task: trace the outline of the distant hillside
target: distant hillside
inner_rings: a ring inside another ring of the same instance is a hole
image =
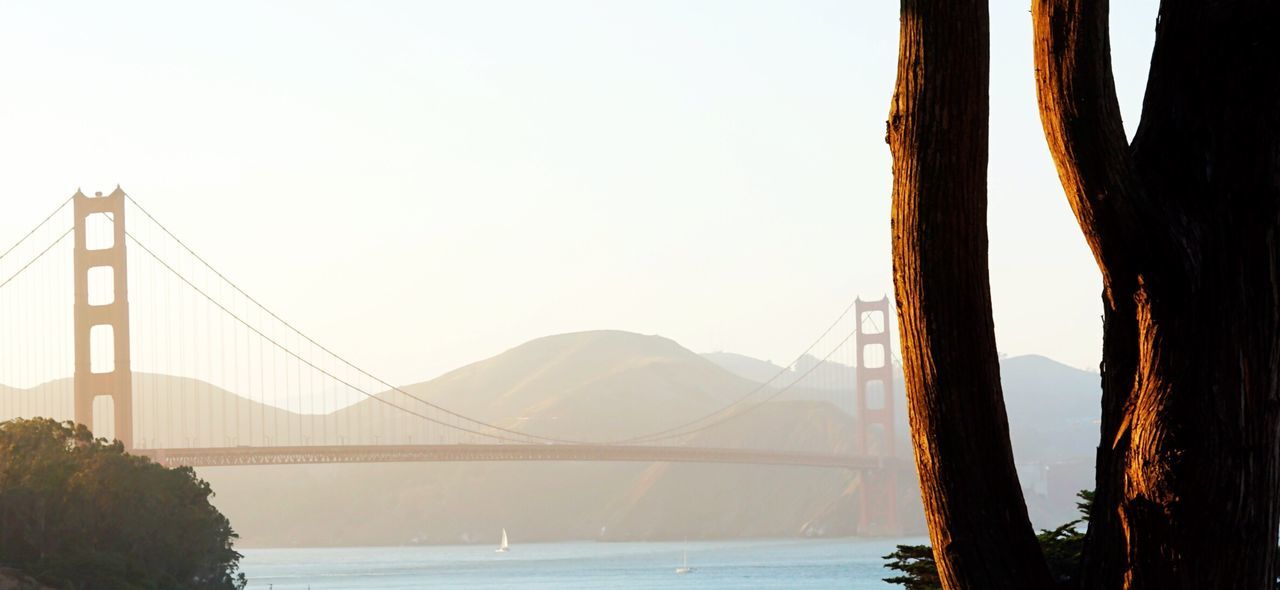
[[[1079,370],[1038,355],[1005,357],[1001,362],[1001,377],[1014,452],[1033,519],[1042,526],[1049,526],[1074,517],[1075,491],[1092,487],[1092,466],[1098,439],[1100,407],[1100,378],[1097,374]],[[747,379],[762,382],[782,369],[769,362],[731,353],[710,353],[702,356],[725,369]],[[902,435],[898,452],[903,456],[910,455],[906,413],[905,389],[900,376],[895,384],[898,430]],[[854,371],[853,367],[834,365],[827,372]]]
[[[217,505],[233,520],[247,544],[272,545],[496,542],[496,532],[506,527],[514,540],[716,538],[852,534],[859,480],[849,472],[811,468],[658,464],[584,463],[510,463],[343,465],[201,469],[218,492]],[[668,427],[705,415],[756,389],[764,397],[772,391],[725,370],[666,338],[603,330],[541,338],[427,382],[404,387],[413,394],[473,417],[548,436],[612,440]],[[849,449],[854,437],[850,415],[798,392],[761,409],[697,434],[690,444],[837,451]],[[905,476],[903,514],[913,514],[911,476]],[[371,400],[334,413],[340,423],[343,414],[364,412]]]
[[[1101,392],[1100,375],[1073,368],[1042,356],[1027,355],[1008,358],[1002,362],[1001,375],[1015,452],[1021,460],[1033,460],[1049,462],[1083,456],[1092,458],[1098,442]]]
[[[1097,443],[1096,436],[1100,411],[1100,377],[1096,374],[1076,369],[1039,355],[1026,355],[1004,358],[1001,362],[1001,377],[1007,412],[1019,460],[1050,461],[1092,454]],[[732,353],[709,353],[702,356],[728,371],[755,382],[764,382],[783,369],[770,362]],[[899,375],[894,385],[900,414],[905,425],[905,390]],[[853,372],[855,368],[830,363],[831,368],[823,368],[829,372]],[[821,387],[821,383],[816,383],[810,387]]]
[[[205,382],[188,378],[135,371],[133,375],[134,413],[135,431],[140,434],[135,446],[151,448],[264,444],[262,433],[288,424],[292,431],[336,432],[340,428],[337,415],[302,415],[244,398]],[[73,417],[73,382],[68,377],[27,389],[19,389],[0,385],[0,421],[18,415],[38,415],[68,421]],[[95,435],[113,437],[109,413],[102,407],[101,424]]]
[[[686,416],[705,413],[725,405],[755,387],[753,383],[721,369],[669,339],[617,331],[594,331],[551,336],[533,340],[496,356],[455,370],[431,381],[402,387],[411,394],[469,416],[538,435],[594,440],[614,440],[659,430]],[[370,400],[343,411],[361,412]]]
[[[722,352],[703,353],[702,356],[717,365],[734,374],[755,382],[762,383],[773,378],[784,369],[770,361],[762,360],[740,354],[720,351]]]
[[[512,463],[329,465],[200,469],[218,493],[214,503],[229,516],[247,545],[268,546],[492,542],[505,526],[514,540],[715,538],[852,534],[857,504],[858,478],[843,471],[806,468],[677,464],[585,463]],[[669,427],[707,414],[756,389],[763,398],[776,390],[758,385],[781,370],[771,363],[725,353],[700,356],[665,338],[614,331],[595,331],[540,338],[427,382],[404,387],[414,395],[479,419],[541,435],[590,440],[612,440]],[[1098,399],[1098,377],[1040,357],[1015,357],[1004,361],[1003,374],[1014,445],[1034,521],[1041,526],[1055,525],[1071,515],[1073,491],[1090,485]],[[413,416],[394,415],[372,399],[329,414],[297,414],[245,399],[206,383],[167,375],[135,374],[136,424],[149,435],[138,443],[149,447],[264,443],[249,436],[263,427],[331,438],[357,418],[382,421],[369,432],[343,434],[344,442],[383,442],[391,430],[424,442],[433,430]],[[774,402],[698,434],[690,442],[698,445],[844,451],[856,440],[848,385],[853,368],[829,363]],[[70,415],[70,382],[63,380],[26,391],[0,387],[0,410],[46,404],[54,414]],[[901,512],[912,533],[922,531],[905,418],[905,399],[899,399],[899,456],[904,458]],[[786,375],[774,385],[789,383],[795,375]]]
[[[809,390],[828,391],[852,388],[855,381],[854,367],[830,361],[823,361],[811,355],[805,355],[795,362],[795,368],[787,371],[770,361],[764,361],[736,353],[721,352],[703,353],[701,356],[733,374],[758,383],[763,383],[772,380],[776,384],[785,384],[797,379],[803,378],[797,385]]]

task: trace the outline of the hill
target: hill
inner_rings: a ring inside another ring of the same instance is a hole
[[[590,440],[614,440],[651,432],[671,425],[674,417],[711,412],[755,387],[753,383],[721,369],[669,339],[617,331],[594,331],[550,336],[530,341],[496,356],[452,371],[434,380],[402,387],[413,395],[474,418],[537,435]],[[378,402],[367,400],[340,411],[350,413],[368,412],[367,406]]]
[[[220,468],[200,469],[218,492],[215,504],[232,519],[247,545],[313,545],[496,542],[496,531],[508,527],[515,541],[574,539],[663,539],[852,534],[859,479],[841,471],[803,468],[672,464],[583,463],[398,464]],[[708,414],[754,390],[767,397],[774,389],[759,385],[782,370],[774,364],[728,353],[698,355],[665,338],[614,331],[596,331],[543,337],[428,381],[403,387],[414,395],[478,419],[539,435],[592,440],[611,440],[660,429]],[[1014,447],[1034,520],[1046,527],[1071,514],[1074,491],[1090,485],[1092,449],[1096,442],[1097,376],[1039,356],[1005,358],[1002,369]],[[429,427],[410,416],[394,416],[372,399],[326,414],[298,414],[246,399],[202,382],[167,375],[135,374],[136,421],[148,447],[264,443],[249,433],[283,425],[295,433],[335,433],[357,418],[377,421],[372,432],[347,433],[344,442],[377,442],[378,432],[410,432],[414,440],[429,440]],[[691,444],[835,451],[849,449],[856,435],[850,409],[852,367],[829,363],[767,407],[697,434]],[[69,416],[69,382],[61,381],[28,390],[0,389],[0,410],[42,403]],[[902,476],[902,514],[920,530],[913,473]],[[902,385],[898,382],[899,457],[910,457]],[[790,383],[795,375],[784,375],[775,385]]]
[[[1097,374],[1077,369],[1039,355],[1004,357],[1001,361],[1001,378],[1014,453],[1032,518],[1040,526],[1052,526],[1075,517],[1075,491],[1093,488],[1093,459],[1098,439],[1100,404],[1100,379]],[[703,356],[725,369],[745,378],[762,382],[783,369],[772,363],[737,354],[711,353]],[[899,375],[894,386],[898,411],[896,419],[903,437],[899,442],[899,455],[906,457],[911,452],[907,434],[905,388]],[[838,365],[823,369],[830,373],[853,372],[854,368]]]
[[[404,464],[221,468],[199,470],[219,493],[217,504],[232,519],[247,545],[310,545],[496,542],[497,531],[507,527],[514,541],[579,539],[638,540],[852,534],[858,478],[844,471],[807,468],[676,464],[582,463]],[[664,338],[612,331],[557,335],[538,339],[429,381],[403,387],[414,395],[473,417],[545,436],[611,440],[660,429],[707,414],[751,391],[771,392]],[[853,440],[853,419],[826,401],[788,398],[696,435],[691,444],[832,451],[847,449]],[[367,411],[368,400],[335,413],[334,419]],[[916,493],[908,485],[902,494],[909,499]]]

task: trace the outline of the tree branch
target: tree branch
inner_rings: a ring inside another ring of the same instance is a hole
[[[925,512],[940,577],[946,589],[1004,589],[1053,588],[1049,572],[1031,526],[1014,465],[1001,387],[991,308],[986,229],[989,99],[989,29],[987,0],[902,0],[898,76],[887,130],[894,161],[892,221],[895,284],[912,437]]]
[[[1108,299],[1115,301],[1117,287],[1126,298],[1142,263],[1140,251],[1146,248],[1141,208],[1144,196],[1130,155],[1111,70],[1107,0],[1034,0],[1032,9],[1037,90],[1043,129],[1069,202],[1102,273]]]

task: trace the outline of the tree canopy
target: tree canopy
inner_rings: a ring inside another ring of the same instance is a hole
[[[0,422],[0,565],[20,569],[52,585],[78,589],[242,589],[246,578],[237,569],[241,555],[232,548],[236,535],[227,519],[209,502],[213,490],[189,468],[168,469],[142,457],[127,454],[120,443],[95,438],[85,426],[45,419]]]

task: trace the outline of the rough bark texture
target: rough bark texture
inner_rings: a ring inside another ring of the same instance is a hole
[[[1125,140],[1110,67],[1106,1],[1092,0],[1034,0],[1033,11],[1038,92],[1045,133],[1068,198],[1102,272],[1104,287],[1103,413],[1097,461],[1097,490],[1082,570],[1083,588],[1273,588],[1280,486],[1280,391],[1280,271],[1276,240],[1280,222],[1280,3],[1268,0],[1199,1],[1163,0],[1142,118],[1132,145]]]
[[[939,572],[946,588],[1002,589],[1052,588],[1052,582],[1031,528],[1013,463],[993,330],[987,261],[986,203],[987,193],[989,41],[988,9],[985,0],[903,0],[897,82],[888,125],[888,138],[894,158],[893,219],[894,274],[911,429],[925,510]]]

